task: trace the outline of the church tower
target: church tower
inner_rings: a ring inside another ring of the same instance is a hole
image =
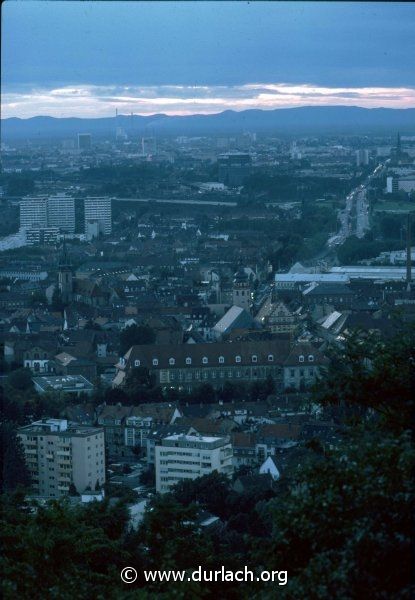
[[[60,292],[63,305],[72,302],[73,292],[73,278],[72,267],[67,251],[65,238],[64,237],[62,252],[59,260],[58,271],[58,288]]]
[[[251,309],[251,287],[249,278],[242,267],[234,274],[233,287],[233,305],[240,307],[244,309],[249,313]]]

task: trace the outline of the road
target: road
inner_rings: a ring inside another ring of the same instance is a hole
[[[339,230],[334,236],[330,237],[327,243],[328,249],[342,244],[349,237],[353,235],[359,238],[364,237],[365,233],[370,230],[369,211],[369,203],[367,199],[367,187],[371,180],[379,174],[383,167],[380,163],[369,176],[365,182],[357,187],[347,196],[345,208],[338,211],[338,220],[340,224]]]

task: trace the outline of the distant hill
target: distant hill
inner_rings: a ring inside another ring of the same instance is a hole
[[[376,133],[393,134],[399,131],[404,134],[415,134],[415,108],[404,109],[366,108],[343,106],[328,106],[326,107],[304,107],[269,110],[226,111],[210,115],[172,116],[161,114],[149,116],[119,116],[117,125],[124,128],[127,134],[142,135],[183,135],[187,136],[236,134],[245,131],[279,135],[294,134],[366,134]],[[13,140],[34,139],[42,140],[73,137],[78,133],[91,133],[95,138],[115,135],[116,117],[91,119],[73,118],[57,118],[40,116],[27,119],[11,118],[1,120],[1,136],[3,141]]]

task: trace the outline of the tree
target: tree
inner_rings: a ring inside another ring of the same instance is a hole
[[[24,512],[21,507],[16,507],[9,498],[3,497],[1,525],[3,541],[2,564],[2,588],[4,597],[8,600],[15,597],[62,598],[74,597],[84,600],[94,597],[108,597],[127,598],[119,581],[119,572],[128,562],[128,555],[122,547],[122,536],[126,523],[118,508],[113,512],[105,505],[73,508],[62,502],[52,502],[48,507],[38,507],[35,514]],[[135,553],[135,566],[140,569],[140,557]],[[123,529],[120,535],[121,525]]]
[[[331,348],[331,366],[321,377],[316,387],[315,399],[322,404],[337,407],[342,414],[352,418],[370,418],[373,413],[389,428],[404,430],[413,425],[415,377],[415,326],[410,326],[386,343],[373,335],[358,331],[348,338],[343,346]]]
[[[359,428],[346,441],[320,461],[309,467],[302,467],[293,479],[290,490],[286,497],[270,501],[267,506],[272,534],[269,540],[263,539],[253,552],[252,561],[268,570],[289,567],[288,583],[281,594],[281,598],[308,598],[310,589],[318,590],[317,598],[406,598],[410,598],[411,568],[411,519],[413,491],[411,470],[415,456],[409,435],[369,431]],[[266,585],[260,598],[273,598],[274,591]]]
[[[29,368],[25,367],[26,368],[20,368],[10,373],[7,378],[7,384],[15,390],[21,391],[25,391],[33,389],[33,383],[32,379],[33,375]]]
[[[151,344],[155,342],[155,334],[153,330],[149,327],[145,325],[131,325],[123,330],[120,335],[120,343],[121,353],[124,354],[133,346],[136,345]]]
[[[26,465],[23,448],[19,439],[16,435],[16,429],[12,422],[2,422],[0,425],[0,493],[9,492],[14,490],[19,486],[27,487],[30,483],[30,477]]]
[[[147,556],[150,568],[165,569],[175,568],[180,569],[195,568],[198,564],[208,565],[211,552],[209,540],[203,534],[198,532],[195,523],[197,511],[194,505],[184,507],[170,494],[156,496],[151,505],[151,509],[145,514],[143,524],[137,534],[137,539],[148,549]]]

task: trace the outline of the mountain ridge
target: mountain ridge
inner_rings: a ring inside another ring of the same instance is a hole
[[[118,115],[118,117],[56,117],[40,115],[28,118],[11,117],[1,120],[1,136],[3,141],[12,139],[33,138],[41,139],[73,136],[79,133],[90,133],[94,136],[101,137],[114,135],[117,126],[122,127],[127,134],[144,135],[229,135],[246,131],[252,131],[277,135],[323,133],[361,134],[374,132],[395,133],[398,128],[402,133],[415,134],[415,108],[398,109],[384,108],[364,108],[356,106],[334,105],[330,106],[307,106],[266,110],[252,109],[241,111],[228,110],[211,114],[175,115],[156,114],[152,115]]]

